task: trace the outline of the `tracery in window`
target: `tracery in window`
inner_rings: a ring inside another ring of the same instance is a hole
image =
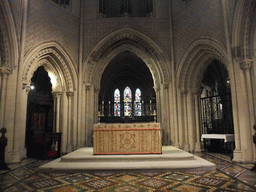
[[[128,87],[127,86],[124,90],[124,116],[131,116],[132,114],[132,102],[131,104],[132,100],[132,93],[130,88]]]
[[[134,101],[135,105],[135,115],[137,116],[141,116],[142,114],[141,99],[141,91],[138,87],[135,92],[135,103]]]
[[[119,89],[116,89],[114,92],[114,116],[120,116],[121,115],[120,112],[120,93]]]

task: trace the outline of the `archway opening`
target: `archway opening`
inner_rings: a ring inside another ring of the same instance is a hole
[[[153,112],[156,108],[156,95],[152,85],[154,85],[152,76],[146,64],[138,57],[130,52],[126,51],[116,56],[108,65],[105,69],[101,79],[101,89],[99,95],[99,108],[98,110],[101,117],[101,122],[147,122],[154,121]]]
[[[228,72],[224,65],[217,60],[213,60],[208,66],[205,71],[203,75],[202,86],[201,100],[202,114],[202,134],[216,134],[216,138],[213,137],[205,142],[205,149],[211,152],[227,153],[231,153],[234,148],[234,139],[231,138],[234,133],[233,117],[232,110],[232,102],[230,84],[229,79]],[[230,136],[230,142],[224,142],[225,140],[221,139],[217,135],[224,136]]]
[[[26,135],[26,140],[27,156],[33,158],[39,158],[39,159],[43,158],[43,154],[42,147],[44,134],[49,132],[53,132],[53,110],[54,102],[52,92],[52,85],[47,72],[42,65],[35,71],[31,81],[30,91],[28,95],[27,112]]]

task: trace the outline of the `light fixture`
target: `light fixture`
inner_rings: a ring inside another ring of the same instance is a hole
[[[30,88],[32,90],[36,89],[35,88],[34,85],[31,85]]]

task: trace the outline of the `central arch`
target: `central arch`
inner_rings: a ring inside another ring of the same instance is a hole
[[[156,42],[146,35],[142,33],[131,28],[123,28],[116,31],[107,36],[97,43],[91,51],[84,62],[86,67],[84,68],[84,72],[85,76],[84,79],[85,83],[94,85],[99,87],[102,74],[105,68],[112,59],[117,55],[123,52],[127,51],[132,53],[136,55],[146,63],[150,70],[152,74],[154,81],[156,87],[162,84],[167,83],[170,81],[171,68],[170,59],[168,55],[164,51]]]
[[[83,80],[86,86],[85,93],[85,101],[86,105],[84,114],[87,114],[85,119],[86,135],[89,145],[92,145],[92,130],[93,124],[97,122],[98,106],[98,96],[100,88],[101,77],[106,67],[110,62],[114,58],[118,55],[125,52],[129,52],[135,55],[145,63],[151,72],[156,93],[156,100],[158,112],[157,120],[162,123],[163,129],[167,129],[167,121],[168,113],[161,113],[161,111],[170,111],[164,108],[167,107],[162,105],[160,101],[169,97],[164,94],[168,94],[168,91],[163,91],[170,84],[171,64],[170,59],[168,55],[161,46],[156,43],[153,39],[139,31],[129,28],[122,28],[108,35],[98,42],[91,50],[84,60],[84,72],[83,70],[84,78]]]

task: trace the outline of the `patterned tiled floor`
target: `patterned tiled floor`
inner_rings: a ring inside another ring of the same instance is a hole
[[[122,171],[86,171],[78,173],[70,173],[58,172],[42,173],[38,172],[38,167],[43,164],[47,163],[50,160],[44,161],[31,159],[27,159],[18,164],[7,165],[12,169],[9,171],[0,171],[0,191],[12,192],[25,191],[56,192],[87,191],[103,191],[110,192],[114,191],[119,192],[134,191],[158,191],[185,191],[189,192],[196,191],[212,191],[216,192],[225,191],[256,191],[256,172],[251,171],[248,169],[254,165],[245,166],[231,163],[231,161],[225,156],[220,156],[216,154],[199,153],[201,154],[195,154],[217,165],[217,171],[211,171],[203,169],[193,170],[174,171],[168,170],[154,170]]]

